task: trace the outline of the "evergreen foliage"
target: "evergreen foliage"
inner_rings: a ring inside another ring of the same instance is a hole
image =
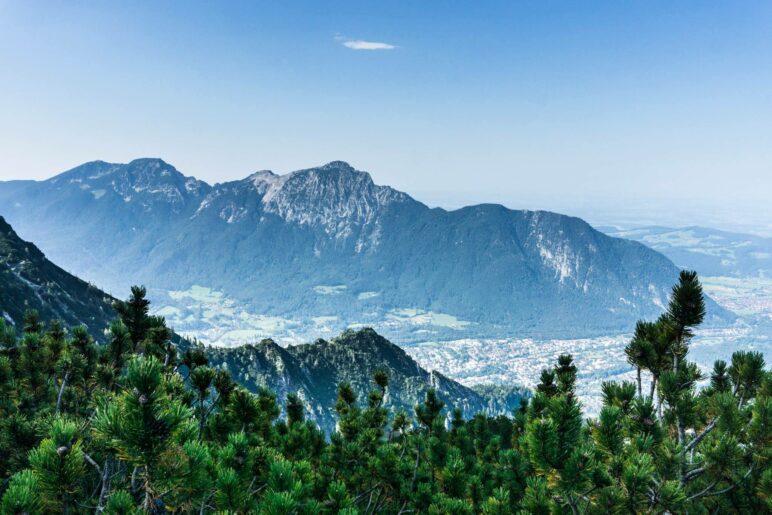
[[[97,345],[82,326],[66,331],[60,323],[42,324],[32,312],[25,319],[24,333],[18,336],[0,320],[0,514],[92,513],[119,514],[156,513],[368,514],[375,513],[486,514],[627,513],[763,513],[772,510],[769,428],[772,418],[772,375],[759,352],[736,352],[728,362],[718,360],[708,377],[687,359],[690,339],[705,313],[697,274],[684,272],[675,288],[667,311],[656,322],[640,322],[625,352],[638,373],[635,383],[603,383],[604,404],[597,419],[584,420],[575,391],[577,371],[570,355],[560,355],[552,368],[544,370],[534,395],[509,417],[477,415],[466,421],[457,409],[448,416],[445,404],[431,388],[411,416],[403,411],[391,416],[384,406],[391,384],[387,371],[375,372],[369,392],[359,392],[349,383],[339,384],[335,406],[337,429],[329,438],[307,418],[303,397],[290,392],[283,417],[275,396],[265,389],[253,394],[236,384],[226,371],[211,366],[201,349],[177,350],[162,319],[150,316],[144,288],[133,288],[130,299],[115,306],[121,318],[110,325],[105,345]]]

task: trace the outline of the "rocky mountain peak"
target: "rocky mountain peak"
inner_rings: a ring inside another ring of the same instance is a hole
[[[281,175],[269,170],[256,171],[244,179],[215,185],[202,199],[194,217],[210,209],[228,223],[238,223],[260,213],[268,213],[276,215],[291,223],[323,229],[324,233],[343,240],[368,224],[376,224],[381,211],[393,203],[413,201],[410,197],[389,187],[376,185],[368,172],[357,170],[344,161],[334,161],[321,166],[300,170]]]
[[[151,177],[161,177],[182,176],[182,174],[172,165],[159,158],[137,158],[124,165],[124,170],[130,174],[138,177],[142,176]]]
[[[92,193],[97,201],[107,193],[112,192],[120,196],[125,203],[139,202],[148,209],[152,204],[166,203],[178,208],[192,198],[199,198],[211,189],[209,185],[192,177],[185,176],[173,166],[159,158],[140,158],[125,164],[108,163],[103,161],[90,162],[63,173],[47,181],[56,187],[76,187]]]
[[[335,160],[328,163],[318,168],[328,170],[337,170],[356,171],[348,162],[340,160]],[[365,171],[360,173],[366,173]]]
[[[263,196],[262,201],[265,211],[276,214],[287,220],[298,224],[322,227],[327,234],[339,238],[346,238],[354,232],[355,228],[376,222],[379,213],[385,208],[394,203],[412,201],[410,197],[389,187],[376,185],[367,172],[359,171],[342,161],[334,161],[320,167],[301,170],[282,176],[278,176],[270,172],[261,172],[253,176],[253,182]]]
[[[269,202],[278,191],[279,191],[290,176],[290,174],[284,175],[279,175],[269,170],[262,170],[254,173],[247,178],[248,181],[252,183],[257,191],[262,197],[264,203]]]
[[[202,191],[210,189],[207,184],[192,177],[186,177],[173,166],[158,158],[143,158],[134,160],[121,168],[113,183],[126,193],[130,193],[130,189],[139,194],[145,192],[155,196],[164,197],[172,203],[183,202],[187,197],[200,195]]]

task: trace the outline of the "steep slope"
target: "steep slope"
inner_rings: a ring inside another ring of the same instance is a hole
[[[334,430],[335,420],[334,409],[338,385],[343,382],[351,383],[363,403],[368,391],[373,388],[372,375],[377,370],[388,371],[390,380],[384,405],[393,412],[402,409],[412,413],[413,406],[422,401],[428,389],[434,387],[451,412],[453,408],[459,408],[467,418],[479,412],[498,413],[509,413],[518,406],[524,391],[516,388],[490,389],[479,393],[435,372],[429,372],[422,368],[400,348],[370,329],[357,331],[348,331],[330,341],[318,340],[314,343],[283,348],[269,340],[253,345],[230,349],[209,348],[207,352],[212,365],[228,369],[238,381],[254,391],[263,385],[276,392],[280,403],[284,403],[287,393],[297,392],[306,404],[308,416],[328,432]]]
[[[92,285],[81,280],[50,262],[36,246],[20,239],[4,218],[0,217],[0,315],[20,330],[22,326],[24,312],[28,309],[34,309],[38,311],[43,321],[59,319],[69,326],[85,324],[93,335],[98,338],[115,315],[111,304],[112,298]]]
[[[282,317],[306,326],[303,335],[315,334],[313,320],[324,317],[335,332],[354,324],[370,325],[402,339],[470,334],[587,335],[624,330],[639,317],[653,317],[661,310],[678,270],[666,257],[640,244],[604,235],[577,218],[547,212],[515,211],[496,205],[472,206],[454,211],[432,209],[391,188],[374,184],[370,176],[340,161],[280,176],[264,170],[241,180],[211,186],[184,175],[161,160],[143,159],[122,165],[94,161],[46,181],[20,184],[0,183],[0,206],[21,233],[38,242],[55,260],[113,291],[125,291],[129,284],[143,283],[162,290],[185,290],[197,285],[222,292],[249,313]],[[728,315],[711,304],[711,315]]]

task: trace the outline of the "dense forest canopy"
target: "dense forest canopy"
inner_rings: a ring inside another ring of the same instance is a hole
[[[209,365],[206,353],[195,346],[177,347],[163,319],[150,315],[144,288],[133,288],[129,300],[115,303],[118,318],[110,325],[105,345],[96,345],[84,326],[67,330],[57,321],[44,326],[34,311],[27,314],[21,334],[0,319],[0,510],[1,514],[75,513],[325,513],[540,514],[563,513],[762,513],[772,511],[772,470],[769,466],[772,376],[759,352],[735,352],[728,362],[717,361],[707,378],[688,358],[690,339],[706,314],[703,293],[695,272],[682,272],[665,313],[655,322],[639,322],[626,351],[637,381],[603,384],[604,405],[597,419],[584,420],[575,392],[577,370],[570,355],[560,355],[552,368],[543,371],[534,395],[509,417],[479,415],[466,420],[456,411],[447,425],[444,406],[432,389],[412,413],[390,414],[383,406],[390,387],[387,372],[375,372],[370,391],[357,392],[348,384],[339,384],[336,406],[337,429],[329,438],[306,417],[302,399],[290,392],[283,415],[275,396],[265,389],[253,394],[236,384],[227,371]]]

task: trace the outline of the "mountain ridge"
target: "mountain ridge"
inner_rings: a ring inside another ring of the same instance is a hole
[[[511,414],[519,405],[520,399],[528,396],[527,390],[517,387],[502,387],[506,392],[481,389],[479,392],[450,379],[438,372],[425,370],[403,350],[370,328],[366,328],[356,331],[348,330],[330,340],[318,339],[312,343],[282,347],[269,339],[256,344],[230,349],[207,347],[210,365],[229,371],[243,385],[255,393],[263,386],[274,392],[282,404],[288,393],[297,393],[306,406],[307,416],[329,434],[335,429],[336,419],[334,408],[339,384],[349,383],[362,401],[373,387],[372,376],[377,371],[386,371],[390,377],[384,405],[393,414],[400,410],[409,411],[422,400],[429,389],[434,387],[440,399],[448,405],[447,416],[451,415],[453,408],[458,408],[466,419],[483,412],[492,415]]]
[[[392,328],[405,310],[455,317],[468,333],[588,335],[620,331],[639,318],[657,315],[679,270],[667,258],[638,243],[606,236],[578,218],[545,211],[512,210],[496,204],[481,204],[450,211],[426,206],[405,193],[374,183],[371,176],[341,161],[280,175],[265,170],[242,179],[213,185],[185,175],[160,159],[142,159],[123,165],[100,162],[85,164],[48,180],[11,188],[0,182],[0,203],[13,223],[65,266],[113,291],[125,291],[130,284],[145,283],[165,291],[202,286],[225,293],[251,313],[284,317],[310,326],[315,317],[337,318],[331,330],[338,332],[353,324]],[[388,336],[400,339],[459,336],[461,329],[421,323],[422,318],[410,317]],[[728,318],[727,313],[711,303],[711,313]]]

